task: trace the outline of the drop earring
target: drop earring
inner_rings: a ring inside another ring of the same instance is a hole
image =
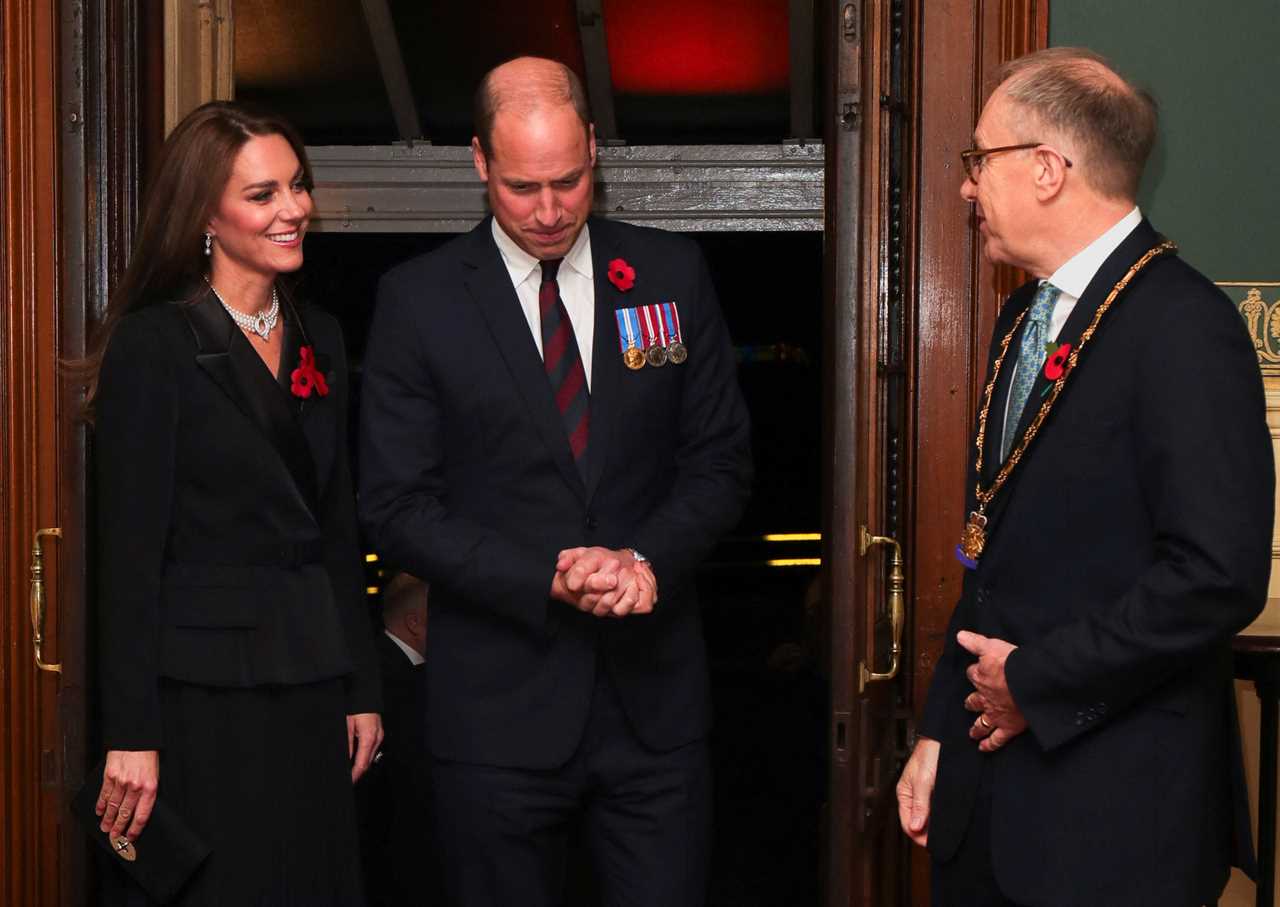
[[[211,234],[206,232],[204,235],[204,252],[205,256],[211,256],[212,240],[213,238]]]

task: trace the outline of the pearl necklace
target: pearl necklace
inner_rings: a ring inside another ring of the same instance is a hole
[[[272,330],[277,326],[279,313],[279,304],[276,289],[272,287],[272,302],[270,307],[255,314],[249,314],[236,310],[226,303],[210,283],[210,288],[220,303],[233,320],[241,329],[257,334],[263,341],[267,341]]]

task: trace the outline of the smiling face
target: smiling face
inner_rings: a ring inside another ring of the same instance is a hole
[[[989,261],[1027,268],[1029,264],[1025,247],[1032,239],[1036,201],[1034,172],[1034,148],[997,154],[983,158],[976,173],[976,182],[967,176],[961,188],[961,196],[973,205],[977,226],[983,240],[984,255]],[[1025,142],[1012,127],[1016,111],[1013,102],[998,88],[986,105],[974,133],[976,148],[997,148]]]
[[[297,270],[303,263],[302,244],[313,204],[301,164],[291,145],[282,135],[254,136],[241,148],[233,164],[232,172],[206,230],[214,236],[211,266],[215,280],[230,282],[256,282],[273,279],[277,273]]]
[[[473,158],[479,176],[486,184],[490,206],[500,226],[522,249],[540,260],[561,258],[569,251],[585,223],[591,208],[596,150],[593,132],[587,129],[569,104],[542,107],[527,113],[500,111],[494,119],[490,145],[492,153],[486,157],[477,141],[473,141]]]

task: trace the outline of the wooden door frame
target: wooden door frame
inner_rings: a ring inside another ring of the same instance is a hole
[[[974,238],[969,205],[960,198],[959,151],[971,145],[973,128],[1000,64],[1047,44],[1049,0],[972,0],[944,3],[908,0],[898,25],[906,24],[909,145],[901,195],[901,288],[908,345],[907,380],[911,410],[900,446],[905,451],[929,450],[929,459],[907,454],[901,535],[907,558],[908,608],[903,675],[897,691],[902,713],[919,716],[959,587],[962,571],[952,554],[962,520],[964,474],[988,342],[1001,299],[1021,280],[1013,270],[986,266]],[[863,129],[854,220],[841,213],[840,186],[850,180],[829,138],[827,244],[852,243],[855,274],[837,274],[828,255],[825,372],[824,485],[829,503],[824,528],[825,581],[832,615],[830,640],[831,716],[828,852],[844,855],[844,864],[826,866],[827,903],[862,905],[871,893],[853,891],[851,841],[854,810],[863,810],[868,782],[859,773],[860,715],[868,699],[858,692],[857,665],[871,654],[873,626],[860,597],[858,532],[868,515],[877,520],[884,491],[867,485],[895,481],[893,456],[866,447],[864,432],[882,433],[881,413],[869,411],[870,387],[877,379],[875,312],[883,303],[892,267],[892,201],[885,198],[880,124]],[[884,35],[865,35],[859,72],[841,73],[832,58],[833,90],[827,112],[828,135],[837,128],[842,103],[857,96],[863,118],[874,116]],[[928,858],[919,848],[908,848],[901,870],[911,904],[928,903]],[[824,15],[838,31],[843,9],[853,6],[859,23],[870,22],[863,5],[883,6],[882,0],[830,0]],[[834,290],[842,281],[875,305],[838,300]],[[927,502],[927,513],[918,517],[919,502]],[[832,33],[828,49],[843,39]]]
[[[908,705],[917,720],[920,716],[964,572],[952,554],[964,519],[964,477],[994,320],[1005,297],[1025,278],[1009,267],[993,268],[982,259],[973,228],[970,206],[960,198],[960,150],[972,146],[972,131],[1002,63],[1048,45],[1049,0],[970,0],[966,3],[939,4],[918,0],[916,95],[912,102],[916,112],[912,231],[914,254],[907,256],[915,297],[914,450],[929,449],[928,462],[914,458],[911,483],[913,500],[928,503],[924,517],[917,516],[909,536],[909,622],[910,684]],[[929,862],[925,851],[910,848],[911,901],[920,906],[928,904]]]
[[[28,600],[32,531],[59,521],[59,485],[50,465],[58,449],[56,352],[59,326],[58,71],[59,22],[57,0],[0,0],[0,237],[0,294],[0,435],[6,438],[5,468],[0,484],[0,522],[7,528],[0,550],[0,580],[4,584],[2,648],[0,652],[0,723],[4,739],[0,762],[0,899],[9,904],[55,904],[59,895],[58,857],[61,819],[60,757],[49,742],[56,739],[59,675],[35,670]],[[45,626],[44,660],[57,663],[68,655],[57,638],[60,625],[55,607]],[[63,557],[55,542],[45,560],[48,593],[54,600],[61,593]]]
[[[69,816],[68,803],[91,761],[92,711],[91,611],[87,595],[88,437],[79,415],[81,391],[59,368],[58,360],[82,356],[89,327],[103,311],[111,283],[120,270],[132,241],[140,159],[142,66],[149,55],[140,52],[159,35],[158,16],[143,17],[139,0],[0,0],[0,96],[4,104],[0,127],[0,270],[4,276],[0,308],[0,434],[6,438],[6,467],[0,487],[0,519],[9,530],[0,549],[0,574],[5,590],[0,657],[0,728],[5,738],[0,757],[0,897],[6,904],[83,906],[90,896],[89,841]],[[32,531],[55,524],[63,530],[62,538],[45,543],[46,610],[44,660],[61,664],[61,673],[35,670],[28,599]]]

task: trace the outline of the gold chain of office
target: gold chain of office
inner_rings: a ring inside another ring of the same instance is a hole
[[[1137,274],[1156,258],[1177,251],[1177,244],[1166,240],[1146,252],[1115,285],[1096,311],[1090,324],[1082,334],[1078,345],[1071,352],[1062,374],[1056,379],[1048,396],[1041,405],[1035,417],[989,487],[984,490],[980,480],[991,399],[1008,349],[1028,311],[1020,313],[1010,330],[1002,339],[999,355],[994,363],[992,376],[985,389],[983,405],[979,414],[975,472],[978,477],[975,491],[978,509],[971,513],[962,535],[960,549],[964,556],[975,564],[981,555],[986,541],[987,507],[1000,491],[1036,436],[1075,368],[1084,349],[1096,331],[1102,318]]]

